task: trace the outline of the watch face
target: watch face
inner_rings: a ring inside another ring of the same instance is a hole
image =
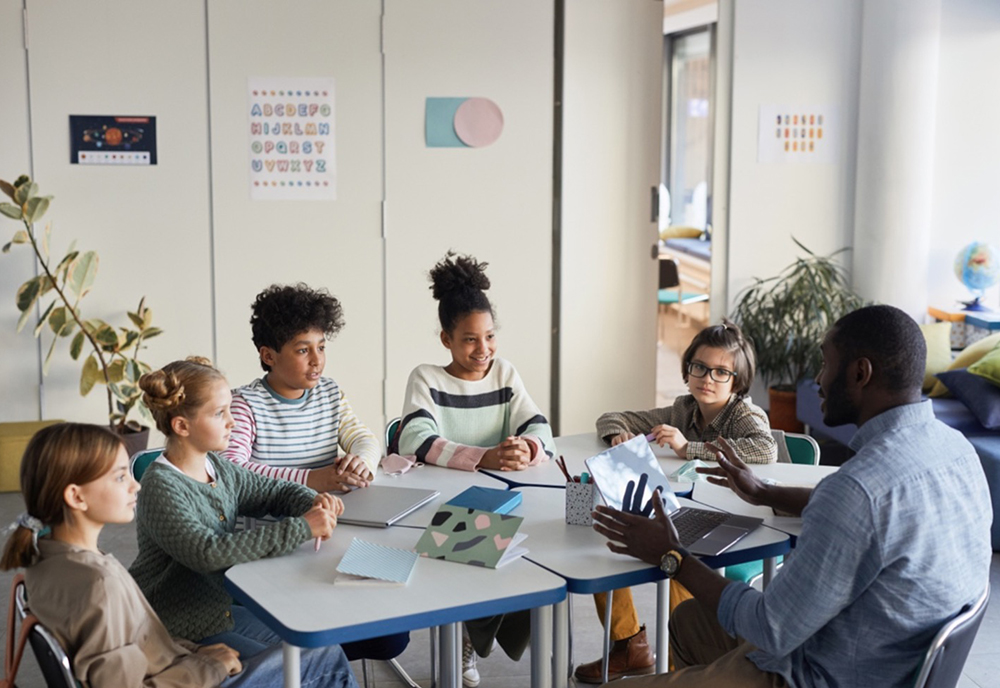
[[[673,577],[678,571],[680,563],[679,558],[676,553],[672,551],[663,556],[660,567],[663,572],[669,577]]]

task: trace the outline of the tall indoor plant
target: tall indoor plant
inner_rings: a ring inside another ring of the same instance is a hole
[[[23,224],[1,251],[7,253],[17,244],[31,245],[39,268],[38,274],[21,285],[17,292],[16,303],[21,314],[16,328],[21,331],[37,306],[40,314],[34,328],[34,335],[40,338],[47,324],[52,337],[43,366],[43,373],[47,374],[53,353],[59,340],[70,337],[69,352],[73,360],[78,360],[85,350],[90,352],[84,359],[80,381],[80,393],[86,397],[98,382],[106,386],[109,423],[131,443],[130,450],[144,448],[149,430],[128,417],[134,408],[148,424],[152,420],[142,401],[137,379],[151,368],[139,359],[145,341],[162,333],[161,329],[151,326],[152,314],[142,297],[136,310],[127,313],[131,325],[117,328],[100,319],[82,317],[80,302],[90,291],[98,271],[99,257],[95,251],[80,252],[71,246],[57,263],[50,253],[51,223],[39,235],[34,226],[48,209],[53,196],[39,196],[37,184],[23,174],[13,185],[0,179],[0,190],[14,203],[0,203],[0,213]],[[41,302],[49,296],[53,297],[47,305]]]
[[[800,380],[817,375],[822,361],[820,346],[825,333],[834,322],[847,313],[865,304],[864,300],[851,290],[846,271],[835,259],[845,248],[826,256],[817,255],[793,237],[793,241],[807,255],[798,258],[777,275],[766,279],[758,278],[738,294],[733,318],[753,341],[757,357],[757,369],[763,381],[768,384],[772,427],[792,431],[803,430],[795,415],[795,389]]]

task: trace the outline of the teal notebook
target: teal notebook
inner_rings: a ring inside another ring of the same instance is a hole
[[[448,501],[447,504],[485,511],[493,512],[499,514],[507,514],[522,502],[522,496],[520,492],[504,489],[474,486],[468,488]]]

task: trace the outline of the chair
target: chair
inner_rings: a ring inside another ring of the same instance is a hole
[[[393,445],[401,423],[401,417],[396,417],[390,421],[387,425],[385,433],[385,445],[387,454],[395,451],[399,448],[394,446]]]
[[[55,637],[39,622],[34,625],[29,632],[29,641],[48,688],[79,688],[79,684],[73,675],[69,658]],[[23,623],[30,611],[27,605],[24,581],[16,581],[15,596],[16,609],[19,619]]]
[[[154,462],[163,452],[165,448],[161,447],[159,448],[149,449],[138,452],[131,457],[130,466],[132,475],[135,480],[140,480],[143,474],[150,464]]]
[[[990,588],[989,583],[980,597],[973,603],[964,607],[958,615],[941,628],[930,645],[917,675],[913,688],[954,688],[957,684],[985,613],[989,600]]]
[[[668,310],[674,306],[677,310],[681,325],[686,326],[688,321],[683,306],[709,301],[708,293],[693,291],[684,291],[680,280],[677,262],[670,258],[660,257],[659,262],[659,283],[658,300],[661,310]],[[665,339],[660,332],[660,340]]]

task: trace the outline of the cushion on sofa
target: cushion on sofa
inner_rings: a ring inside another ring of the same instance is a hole
[[[937,322],[918,325],[926,341],[927,353],[924,381],[921,389],[925,392],[930,390],[936,381],[935,375],[948,369],[952,361],[950,341],[952,322]]]
[[[966,406],[983,426],[988,429],[1000,429],[1000,388],[982,377],[972,374],[966,369],[941,372],[936,376],[947,388],[950,392]]]
[[[978,361],[1000,343],[1000,332],[986,337],[968,346],[961,352],[958,355],[948,368],[948,370],[955,370],[969,367]],[[928,394],[932,398],[944,396],[949,392],[944,384],[939,381],[934,386]]]
[[[994,385],[1000,386],[1000,345],[997,345],[981,359],[968,367],[968,372],[986,379]]]

